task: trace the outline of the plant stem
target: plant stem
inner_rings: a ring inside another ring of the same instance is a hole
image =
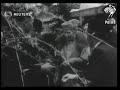
[[[16,53],[16,54],[19,66],[21,74],[21,77],[23,86],[24,88],[24,81],[22,73],[23,73],[21,64],[19,58],[17,51],[16,49]],[[5,16],[5,18],[9,26],[11,31],[13,31],[11,25],[10,24],[10,20],[9,22]],[[13,34],[13,36],[15,42],[15,38]],[[16,46],[14,47],[16,48]]]
[[[49,85],[49,76],[47,74],[46,76],[48,80],[48,87]]]
[[[21,73],[21,77],[23,86],[24,88],[24,81],[22,68],[19,58],[17,51],[16,49],[16,54],[19,66]]]

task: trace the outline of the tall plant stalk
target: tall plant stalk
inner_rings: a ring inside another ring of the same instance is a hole
[[[23,86],[24,88],[24,84],[23,73],[22,68],[19,58],[17,51],[16,49],[16,53],[16,54],[19,66],[21,75],[21,78]],[[10,21],[2,14],[7,22],[9,26],[11,31],[13,32],[12,28],[10,24]],[[14,39],[15,42],[15,37],[13,33],[12,35]],[[16,46],[14,47],[16,48]]]

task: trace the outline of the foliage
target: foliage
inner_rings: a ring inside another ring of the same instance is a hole
[[[70,20],[71,16],[70,17],[71,4],[69,3],[58,3],[58,5],[53,5],[49,8],[49,12],[51,12],[56,15],[58,16],[62,15],[60,16],[63,16],[63,19],[66,20]]]
[[[17,5],[19,4],[12,4],[10,5],[2,4],[2,8],[3,8],[1,13],[1,17],[3,22],[1,29],[2,29],[1,35],[2,33],[1,44],[3,44],[5,46],[10,47],[16,50],[18,55],[18,62],[20,63],[19,65],[20,67],[23,66],[20,62],[22,61],[20,60],[19,62],[19,55],[18,51],[22,52],[24,54],[29,56],[35,60],[39,63],[44,63],[49,62],[54,64],[55,57],[54,52],[56,49],[51,45],[46,42],[43,41],[35,37],[36,35],[31,36],[31,34],[29,33],[25,33],[22,27],[21,29],[20,27],[17,23],[16,25],[13,17],[6,18],[3,13],[7,10],[21,12],[26,11],[27,13],[27,11],[23,6],[25,5],[21,3],[21,4]],[[22,81],[23,79],[22,73],[23,68],[19,70],[21,70],[21,71]],[[0,52],[3,53],[5,52]],[[25,65],[24,67],[26,67]],[[9,8],[11,9],[8,9]],[[21,32],[22,31],[24,32]]]
[[[42,35],[39,33],[36,34],[36,33],[33,28],[32,31],[26,33],[24,28],[26,24],[26,26],[31,26],[27,23],[23,21],[26,21],[26,17],[24,18],[22,23],[18,24],[15,23],[18,23],[14,17],[10,17],[6,18],[4,15],[4,12],[7,10],[9,10],[13,12],[27,12],[31,11],[34,12],[35,15],[39,13],[43,10],[45,5],[49,7],[51,7],[52,3],[46,4],[47,3],[43,3],[43,5],[39,6],[35,6],[32,8],[26,8],[25,4],[23,3],[17,4],[19,3],[9,3],[11,4],[6,3],[2,3],[1,8],[2,6],[1,17],[3,22],[2,25],[1,30],[2,28],[1,34],[2,38],[1,39],[1,44],[4,46],[12,48],[16,51],[16,54],[20,69],[22,82],[24,87],[24,82],[23,77],[24,77],[23,73],[24,69],[22,68],[23,66],[20,59],[19,54],[20,54],[19,51],[26,56],[28,56],[39,63],[44,63],[48,62],[57,67],[59,66],[59,65],[62,61],[59,60],[63,59],[64,61],[64,59],[59,53],[60,51],[56,49],[56,47],[54,45],[47,42],[43,39],[42,40]],[[56,10],[52,12],[56,15],[57,14],[58,16],[63,15],[63,18],[67,20],[71,19],[70,18],[70,14],[69,13],[70,9],[70,5],[61,3],[59,3],[57,7],[58,7],[57,10]],[[58,72],[56,72],[54,76],[54,81],[55,85],[58,77]],[[21,28],[20,25],[20,24],[23,24]],[[39,35],[40,35],[40,37],[38,37]],[[30,22],[32,22],[31,20]],[[25,65],[24,67],[26,67]],[[34,18],[34,15],[33,16]]]

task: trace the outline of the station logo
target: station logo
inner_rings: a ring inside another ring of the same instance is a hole
[[[110,4],[109,6],[104,9],[105,14],[106,13],[109,13],[109,15],[107,19],[106,21],[105,19],[105,24],[116,24],[116,21],[113,17],[113,16],[116,11],[116,10],[115,6],[114,6]]]
[[[5,13],[4,11],[4,16],[7,17],[11,17],[12,16],[12,12],[10,11],[6,11]]]
[[[5,13],[4,11],[4,15],[5,17],[18,16],[31,16],[32,14],[32,12],[26,13],[13,13],[10,11],[6,11]]]

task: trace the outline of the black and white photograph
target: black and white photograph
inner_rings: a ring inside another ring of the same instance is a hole
[[[117,3],[1,3],[1,87],[117,87]]]

